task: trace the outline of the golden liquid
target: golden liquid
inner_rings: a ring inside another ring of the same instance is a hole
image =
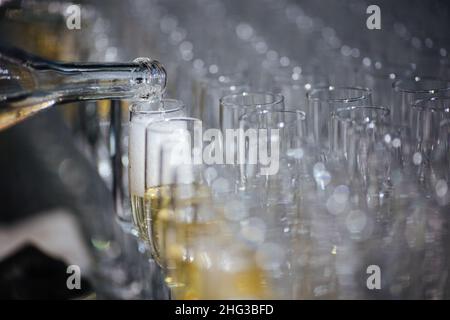
[[[154,187],[148,188],[143,196],[131,195],[131,202],[133,221],[138,230],[140,238],[148,243],[152,250],[152,253],[156,261],[161,265],[160,252],[162,247],[167,247],[162,241],[167,235],[167,231],[169,227],[173,229],[173,221],[175,217],[173,212],[175,207],[178,210],[192,208],[208,198],[208,192],[206,188],[194,183],[187,185],[180,185],[176,186],[170,185]],[[179,213],[176,219],[190,218],[188,217],[182,217]],[[195,217],[192,215],[189,222],[195,222]],[[187,224],[189,229],[194,226]],[[162,239],[160,235],[165,235]]]
[[[214,214],[208,215],[208,210],[200,209],[208,200],[208,190],[196,184],[189,185],[163,186],[150,188],[146,190],[144,197],[132,196],[133,215],[141,237],[150,245],[154,259],[158,262],[165,272],[165,281],[172,291],[173,297],[177,299],[261,299],[270,298],[266,274],[256,263],[252,252],[243,246],[239,247],[236,240],[229,232],[220,214]],[[234,252],[228,255],[228,259],[244,261],[244,267],[226,269],[220,255],[223,251],[236,246],[240,248],[237,252],[239,256],[233,256]],[[211,210],[215,210],[210,206],[206,205]],[[201,245],[207,243],[206,247]]]
[[[168,210],[162,210],[160,217],[153,226],[153,235],[152,242],[157,252],[158,259],[163,266],[167,273],[166,283],[172,287],[185,286],[188,281],[185,276],[186,271],[190,272],[195,261],[195,254],[196,250],[195,243],[199,237],[207,238],[216,236],[221,230],[221,226],[219,221],[200,222],[180,222],[166,214]]]
[[[144,208],[145,204],[144,197],[131,194],[131,205],[133,222],[137,229],[140,237],[143,241],[148,241],[149,239],[148,235],[149,217],[147,217],[146,212]]]
[[[144,209],[146,218],[143,232],[150,236],[147,239],[151,247],[154,258],[162,267],[164,263],[162,260],[169,254],[167,251],[171,244],[189,245],[190,238],[195,234],[200,234],[203,229],[208,229],[215,221],[202,222],[198,220],[197,207],[202,203],[208,201],[209,192],[206,188],[197,184],[181,184],[176,186],[170,185],[150,188],[146,190],[144,198]]]
[[[219,251],[227,249],[219,247],[209,250],[193,250],[187,258],[179,257],[175,262],[174,268],[169,270],[169,276],[176,281],[183,284],[172,289],[173,296],[177,299],[195,300],[196,299],[267,299],[271,297],[267,282],[267,276],[263,270],[256,264],[250,251],[246,252],[245,258],[241,256],[237,257],[230,256],[229,259],[245,259],[245,267],[235,269],[231,268],[229,269],[224,267],[224,261],[220,259]]]

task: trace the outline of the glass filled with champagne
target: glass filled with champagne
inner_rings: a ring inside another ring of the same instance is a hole
[[[202,122],[196,118],[178,117],[173,117],[149,123],[146,128],[144,170],[144,184],[145,188],[142,206],[142,210],[137,210],[141,215],[137,220],[140,232],[149,245],[153,258],[167,273],[166,281],[170,288],[181,285],[169,270],[175,268],[174,261],[181,257],[189,239],[192,229],[199,227],[203,222],[198,221],[195,208],[209,199],[208,189],[203,185],[201,175],[202,161],[201,157],[202,143],[201,136]]]
[[[181,101],[172,99],[161,99],[163,100],[145,101],[134,102],[130,107],[129,145],[129,189],[131,202],[133,221],[136,228],[135,235],[140,237],[144,242],[148,242],[147,222],[144,198],[146,186],[145,180],[146,154],[146,149],[147,145],[146,138],[146,128],[149,123],[162,120],[167,118],[183,116],[185,111],[184,105]],[[149,142],[149,149],[152,149],[151,142]]]

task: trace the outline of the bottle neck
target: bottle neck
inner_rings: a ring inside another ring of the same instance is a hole
[[[27,53],[17,49],[5,49],[0,46],[0,66],[3,72],[9,73],[5,81],[6,86],[0,98],[0,130],[16,123],[39,111],[60,103],[88,100],[117,99],[125,99],[129,98],[140,99],[160,98],[166,86],[166,73],[163,66],[157,61],[153,61],[147,58],[139,58],[130,63],[59,63],[32,56]]]
[[[42,65],[36,66],[35,78],[37,86],[36,94],[53,96],[58,103],[71,101],[125,98],[150,98],[156,95],[161,95],[166,85],[166,74],[164,69],[160,63],[156,61],[145,60],[131,63],[86,64],[60,64]]]

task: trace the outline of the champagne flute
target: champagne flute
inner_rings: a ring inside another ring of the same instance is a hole
[[[144,241],[148,240],[147,225],[147,220],[145,214],[145,205],[144,201],[145,189],[146,137],[146,127],[149,123],[171,117],[180,116],[184,115],[184,105],[181,101],[172,99],[164,99],[160,101],[147,101],[149,102],[140,101],[133,103],[130,107],[129,144],[129,189],[133,219],[136,229],[134,233]]]
[[[174,223],[176,228],[175,214],[179,208],[194,207],[201,195],[208,196],[202,185],[201,169],[202,161],[201,120],[195,118],[181,117],[174,117],[149,123],[145,131],[145,168],[144,172],[145,186],[145,191],[143,199],[143,214],[140,229],[147,234],[146,239],[151,249],[152,256],[156,261],[167,273],[166,281],[169,286],[175,287],[179,285],[170,274],[168,269],[172,268],[172,260],[167,258],[171,253],[172,248],[170,240],[172,233],[168,232],[170,226]],[[188,216],[184,218],[191,220],[196,217]],[[191,213],[186,211],[187,216]]]

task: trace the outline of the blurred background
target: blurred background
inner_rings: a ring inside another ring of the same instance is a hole
[[[224,94],[213,93],[214,83],[222,81],[221,75],[259,90],[277,91],[284,94],[287,108],[304,104],[305,84],[372,85],[377,77],[397,77],[401,74],[418,74],[449,79],[450,36],[449,32],[450,6],[447,0],[378,0],[374,2],[363,0],[243,0],[140,0],[80,1],[76,2],[37,0],[0,0],[0,42],[52,60],[71,62],[127,62],[139,57],[150,57],[161,62],[166,69],[168,82],[165,96],[183,100],[190,115],[208,117],[199,107]],[[103,100],[96,102],[78,102],[52,108],[0,132],[0,298],[167,298],[156,267],[152,272],[144,271],[134,261],[146,260],[138,242],[121,220],[130,209],[127,197],[127,143],[126,132],[117,133],[115,123],[125,123],[129,120],[128,103],[124,101]],[[67,265],[78,265],[82,272],[82,290],[67,290]],[[381,30],[368,30],[366,8],[373,3],[381,8]],[[80,7],[80,29],[70,29],[68,23],[72,13],[68,8],[74,4]],[[390,90],[373,94],[378,104],[389,104]],[[302,87],[299,97],[284,87],[286,77],[291,87],[298,80]],[[114,172],[115,165],[121,167],[120,173]]]

